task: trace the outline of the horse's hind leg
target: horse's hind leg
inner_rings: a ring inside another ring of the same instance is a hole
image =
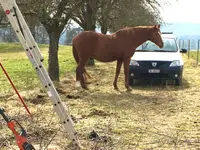
[[[90,80],[92,78],[84,68],[84,74],[83,72],[84,80],[85,81],[87,82],[89,78]]]
[[[115,76],[113,84],[114,88],[114,89],[118,90],[119,89],[117,85],[117,80],[121,69],[122,63],[122,61],[121,60],[117,60],[117,63]]]
[[[78,79],[79,77],[80,84],[82,88],[87,89],[86,84],[85,86],[84,76],[83,75],[85,71],[85,68],[84,68],[87,61],[88,60],[84,61],[80,61],[78,65],[78,71],[79,69],[78,75]]]
[[[125,60],[124,61],[124,68],[125,82],[125,86],[127,89],[127,91],[131,91],[132,89],[129,85],[129,79],[128,81],[129,77],[128,79],[129,74],[129,70],[130,58]]]
[[[81,87],[85,89],[87,89],[87,87],[85,85],[84,78],[83,73],[84,75],[84,72],[80,66],[79,65],[76,69],[76,87]]]
[[[84,72],[85,76],[87,76],[90,80],[92,78],[84,68]]]

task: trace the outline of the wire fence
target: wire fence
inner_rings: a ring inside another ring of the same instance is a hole
[[[192,39],[184,40],[180,39],[179,42],[179,48],[182,49],[186,49],[187,51],[187,52],[188,59],[194,59],[196,61],[196,65],[198,65],[200,61],[199,58],[200,60],[199,56],[200,44],[200,39],[196,40],[190,40]]]

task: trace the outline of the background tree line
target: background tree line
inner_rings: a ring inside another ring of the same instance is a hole
[[[121,0],[16,0],[16,1],[28,24],[31,31],[37,42],[42,43],[49,43],[48,73],[53,81],[59,81],[59,66],[58,61],[59,39],[64,30],[66,30],[68,35],[67,40],[71,41],[71,38],[80,32],[84,30],[90,30],[95,31],[96,28],[99,28],[102,33],[105,34],[109,31],[110,32],[114,32],[119,29],[125,26],[148,25],[152,25],[157,24],[162,22],[159,9],[162,7],[161,2],[166,5],[171,4],[166,0],[125,0],[127,1]],[[4,14],[3,9],[0,12],[0,26],[1,24],[0,34],[4,35],[2,41],[6,40],[10,42],[14,42],[17,41],[16,36],[13,36],[14,34],[9,24],[7,19]],[[71,28],[70,24],[72,19],[74,21],[81,27],[79,28]],[[11,36],[7,36],[9,32]]]

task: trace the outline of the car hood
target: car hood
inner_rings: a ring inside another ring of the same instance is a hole
[[[182,60],[183,62],[182,57],[179,51],[177,52],[135,52],[135,53],[132,57],[131,59],[133,60],[140,61],[169,61],[180,60],[182,63]]]

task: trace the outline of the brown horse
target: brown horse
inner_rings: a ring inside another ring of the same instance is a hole
[[[76,85],[81,87],[87,89],[86,84],[85,86],[84,78],[83,74],[86,73],[85,66],[89,58],[93,58],[99,61],[104,62],[111,62],[117,60],[117,64],[115,76],[113,84],[114,88],[118,89],[117,83],[117,79],[119,75],[122,64],[123,62],[124,66],[125,82],[125,86],[127,90],[131,90],[128,82],[129,68],[130,59],[134,54],[137,47],[149,39],[151,41],[161,48],[163,47],[163,42],[161,36],[160,29],[160,25],[156,26],[144,26],[132,27],[128,27],[121,29],[114,33],[110,35],[106,35],[98,33],[92,31],[88,31],[82,32],[73,38],[72,47],[73,45],[73,54],[76,61],[78,65],[76,69]]]

